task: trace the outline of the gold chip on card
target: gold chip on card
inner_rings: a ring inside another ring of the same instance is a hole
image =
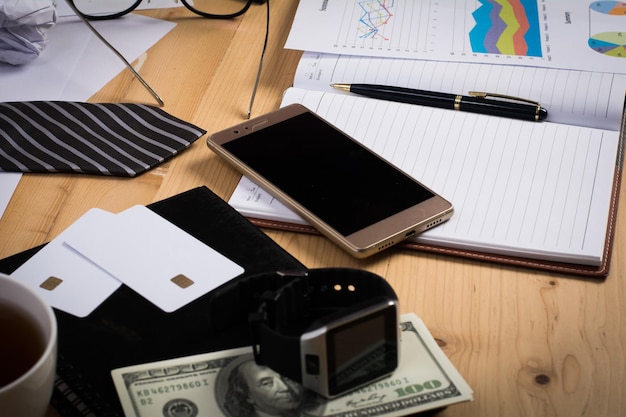
[[[58,287],[63,281],[63,280],[57,277],[51,276],[50,277],[46,279],[43,283],[40,284],[40,287],[49,291],[52,291]]]
[[[194,281],[182,274],[179,274],[171,279],[171,281],[183,289],[188,287],[195,283],[194,282]]]

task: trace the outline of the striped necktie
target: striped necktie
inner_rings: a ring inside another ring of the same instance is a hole
[[[182,151],[203,135],[206,131],[170,115],[159,108],[147,105],[110,103],[101,104],[53,101],[36,101],[32,102],[0,102],[0,171],[25,172],[68,172],[133,177],[159,164]]]

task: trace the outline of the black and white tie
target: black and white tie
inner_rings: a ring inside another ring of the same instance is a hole
[[[203,135],[206,131],[171,115],[159,108],[147,105],[111,103],[104,104],[54,101],[36,101],[32,102],[0,102],[0,171],[23,172],[69,172],[133,177],[159,164],[182,151]]]

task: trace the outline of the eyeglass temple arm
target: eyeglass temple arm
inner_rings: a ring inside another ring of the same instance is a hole
[[[266,28],[264,42],[260,60],[259,63],[255,81],[247,112],[247,118],[250,119],[253,106],[257,90],[260,80],[263,64],[267,47],[268,41],[270,21],[270,6],[269,4],[270,0],[266,0],[266,13],[267,11]]]
[[[68,5],[74,12],[86,25],[96,36],[99,40],[105,44],[111,51],[115,53],[118,57],[149,92],[153,96],[160,106],[164,106],[164,102],[158,94],[152,88],[139,74],[118,50],[109,43],[91,24],[76,8],[72,1],[66,0],[66,2]]]

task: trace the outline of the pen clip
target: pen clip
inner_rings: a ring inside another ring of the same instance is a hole
[[[482,92],[472,91],[468,91],[468,95],[475,97],[484,98],[491,97],[509,100],[510,101],[514,101],[528,103],[534,105],[539,109],[541,106],[539,102],[523,98],[508,95],[493,93]]]

